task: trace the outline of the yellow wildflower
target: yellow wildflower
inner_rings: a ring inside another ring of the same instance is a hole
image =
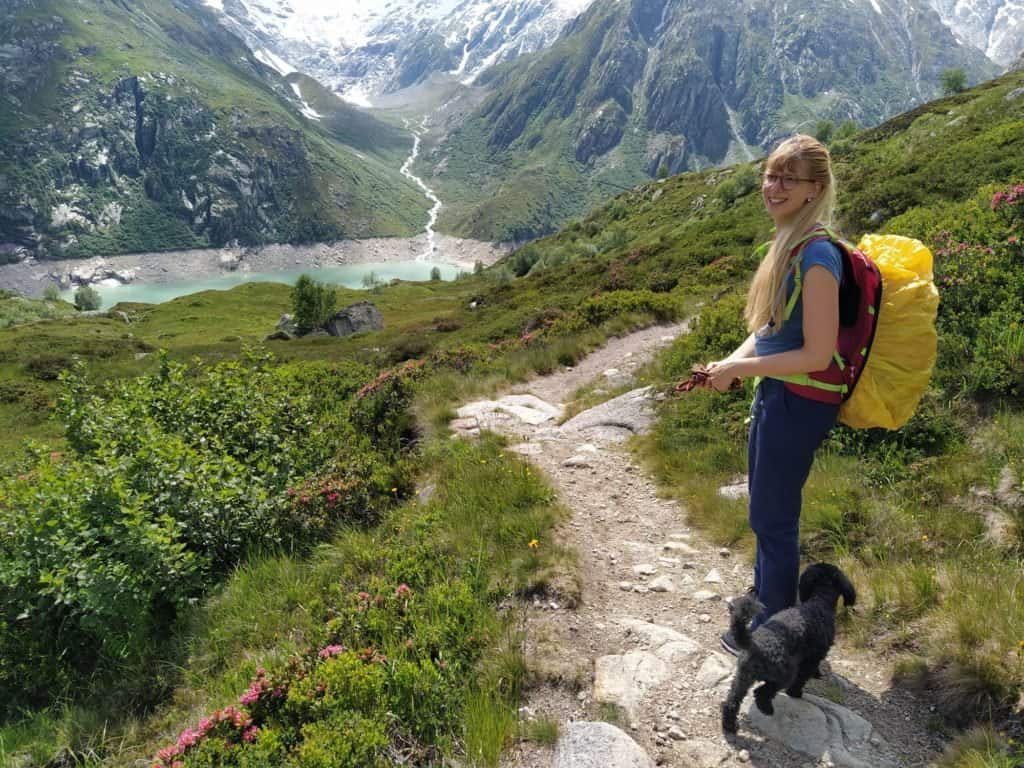
[[[539,543],[537,539],[533,539],[529,542],[528,547],[531,549],[537,549],[539,545]]]

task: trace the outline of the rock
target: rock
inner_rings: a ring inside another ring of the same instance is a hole
[[[704,580],[705,583],[722,583],[722,577],[717,569],[711,569],[706,576]]]
[[[753,705],[753,696],[749,694],[744,704],[750,723],[770,739],[780,741],[795,751],[817,758],[827,756],[835,766],[842,768],[895,768],[899,764],[894,758],[888,745],[868,721],[845,707],[806,693],[802,699],[795,699],[780,693],[774,700],[775,715],[765,716]]]
[[[689,556],[693,556],[699,554],[698,550],[689,545],[684,542],[676,541],[668,541],[663,546],[663,550],[677,553]]]
[[[1020,87],[1015,89],[1011,91],[1004,97],[1006,101],[1013,101],[1020,98],[1024,95],[1024,87]],[[1024,63],[1024,57],[1022,57],[1021,62]]]
[[[591,463],[584,455],[575,455],[570,457],[562,462],[562,466],[569,468],[584,469],[591,468]]]
[[[562,425],[563,431],[570,433],[577,432],[586,432],[601,428],[610,428],[627,431],[633,434],[643,434],[650,430],[654,420],[653,399],[653,387],[644,387],[627,393],[579,414]]]
[[[615,726],[602,722],[577,721],[569,723],[561,735],[556,745],[554,763],[555,768],[655,768],[655,763],[631,737]]]
[[[719,600],[720,596],[717,594],[708,590],[698,590],[692,594],[692,599],[702,602],[707,602]]]
[[[676,590],[674,583],[671,577],[667,575],[663,575],[650,583],[649,587],[652,592],[675,592]]]
[[[647,648],[664,661],[675,664],[687,659],[699,651],[700,646],[695,640],[671,628],[636,619],[623,619],[620,623],[631,633],[641,638]]]
[[[294,325],[294,320],[292,315],[287,313],[281,315],[276,325],[276,329],[286,329]]]
[[[653,575],[657,572],[657,568],[652,564],[642,563],[644,564],[638,564],[633,567],[633,571],[639,575]]]
[[[334,317],[326,322],[324,327],[331,336],[342,337],[356,333],[383,329],[384,325],[381,313],[372,303],[363,301],[349,306],[336,313]]]
[[[535,426],[560,418],[563,412],[562,407],[550,404],[532,395],[515,395],[503,397],[496,401],[479,401],[463,406],[456,411],[458,418],[476,417],[482,427],[491,427],[498,423],[507,422],[512,417],[528,425]]]
[[[727,747],[717,742],[705,739],[691,739],[678,744],[678,753],[682,759],[678,764],[687,768],[716,768],[729,764],[731,753]]]
[[[697,674],[697,681],[701,688],[707,690],[712,690],[716,688],[724,681],[728,680],[732,674],[735,666],[734,660],[714,651],[703,663]]]
[[[599,657],[595,663],[594,702],[612,704],[623,708],[631,724],[636,723],[639,712],[639,706],[645,694],[670,678],[673,674],[672,666],[654,653],[646,651],[635,651],[620,655],[611,655]]]
[[[686,735],[678,726],[674,725],[669,728],[667,733],[669,737],[674,740],[681,741],[686,739]]]
[[[276,341],[274,340],[288,341],[293,340],[295,337],[287,331],[282,329],[283,330],[278,330],[268,335],[264,339],[264,341]]]
[[[737,500],[749,497],[748,484],[747,478],[743,478],[735,481],[718,489],[719,496],[732,500]]]

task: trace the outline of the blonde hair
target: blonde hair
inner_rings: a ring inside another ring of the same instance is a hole
[[[801,207],[791,221],[778,228],[770,248],[758,268],[750,286],[745,314],[749,330],[757,331],[770,321],[774,321],[774,333],[783,326],[786,297],[785,288],[792,252],[801,238],[818,223],[831,227],[835,203],[835,186],[829,151],[822,143],[810,136],[797,134],[781,143],[767,159],[764,166],[765,172],[787,173],[818,182],[822,190]]]

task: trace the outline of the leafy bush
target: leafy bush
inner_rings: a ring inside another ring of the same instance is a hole
[[[102,299],[98,291],[90,285],[83,285],[75,291],[74,298],[74,305],[81,311],[89,311],[98,310],[102,304]]]
[[[336,294],[333,286],[320,283],[304,273],[298,279],[292,291],[292,312],[299,333],[306,333],[322,325],[333,316],[336,310]]]
[[[245,361],[190,367],[162,358],[153,374],[106,386],[102,395],[89,384],[81,363],[63,375],[57,410],[65,425],[70,454],[39,455],[26,473],[0,480],[0,657],[0,688],[20,693],[4,698],[6,711],[60,692],[58,686],[116,669],[124,693],[144,702],[161,692],[151,685],[148,659],[169,642],[179,612],[252,552],[305,545],[327,535],[340,520],[367,522],[409,489],[408,469],[398,455],[385,455],[352,425],[348,399],[367,373],[357,365],[273,367],[270,357],[249,356]],[[375,416],[390,426],[402,421],[390,408],[405,408],[409,397],[384,397],[376,402]],[[403,444],[379,440],[384,451]]]

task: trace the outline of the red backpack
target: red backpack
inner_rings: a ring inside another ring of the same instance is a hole
[[[840,404],[850,397],[865,366],[873,344],[882,298],[882,276],[877,266],[866,254],[825,227],[817,227],[801,240],[793,250],[791,262],[795,285],[786,307],[784,318],[788,320],[800,295],[802,284],[800,263],[803,250],[809,243],[819,240],[828,240],[838,248],[842,258],[842,277],[839,288],[839,330],[836,350],[828,367],[815,373],[773,377],[784,381],[787,389],[805,398],[827,403]]]

